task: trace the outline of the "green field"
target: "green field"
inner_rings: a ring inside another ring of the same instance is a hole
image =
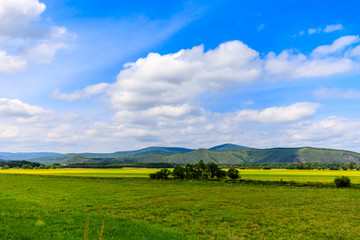
[[[1,239],[178,239],[359,239],[360,189],[318,188],[243,184],[212,181],[203,181],[152,180],[145,178],[123,177],[127,176],[146,176],[148,172],[157,170],[141,169],[137,170],[129,169],[58,169],[54,170],[5,170],[0,173],[18,173],[16,174],[0,174],[0,231]],[[324,182],[336,175],[349,175],[353,182],[358,178],[359,171],[324,171],[262,170],[243,170],[239,173],[245,179],[293,178],[297,176],[299,180],[319,179]],[[31,173],[36,175],[18,174],[23,173]],[[84,177],[70,177],[75,175]],[[103,234],[100,233],[103,225]],[[58,176],[64,174],[69,176]]]

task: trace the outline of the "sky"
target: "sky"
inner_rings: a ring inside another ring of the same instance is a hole
[[[294,0],[254,1],[220,0],[129,1],[71,0],[0,0],[0,152],[32,152],[47,151],[64,153],[75,152],[111,152],[137,149],[150,146],[205,148],[227,143],[259,148],[308,146],[351,150],[360,152],[360,22],[358,18],[360,4],[357,0],[327,1]]]

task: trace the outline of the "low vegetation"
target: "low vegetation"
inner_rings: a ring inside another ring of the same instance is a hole
[[[349,187],[351,186],[351,182],[349,177],[345,176],[341,176],[340,178],[339,176],[335,178],[334,182],[337,187]]]
[[[187,164],[184,166],[177,166],[171,171],[167,169],[162,169],[158,172],[152,173],[149,175],[151,179],[161,179],[165,180],[169,178],[169,175],[172,175],[174,179],[188,179],[201,180],[218,179],[222,179],[228,176],[234,180],[239,178],[237,169],[231,168],[226,172],[221,167],[216,164],[212,162],[205,164],[203,160],[201,160],[197,163],[193,164]]]

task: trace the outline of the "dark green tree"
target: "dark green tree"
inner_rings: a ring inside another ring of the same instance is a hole
[[[28,164],[24,164],[24,166],[23,164],[21,168],[24,169],[33,169],[33,166],[32,166]]]
[[[186,169],[184,167],[180,166],[175,166],[172,172],[172,174],[175,180],[176,179],[184,179],[186,175],[185,174]]]
[[[341,187],[349,187],[351,186],[351,182],[349,177],[345,176],[340,176],[342,177],[337,176],[334,181],[335,185],[340,188]]]
[[[356,168],[356,164],[354,162],[350,162],[348,166],[350,170],[352,170]]]
[[[9,167],[8,165],[4,165],[3,167],[2,165],[2,170],[6,170],[10,168]]]
[[[230,168],[227,172],[227,175],[233,180],[238,179],[239,177],[238,172],[239,172],[238,170],[234,168]]]

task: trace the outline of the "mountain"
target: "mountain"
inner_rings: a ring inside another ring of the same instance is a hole
[[[193,149],[182,148],[172,147],[149,147],[138,150],[130,151],[122,151],[111,153],[72,153],[54,156],[39,157],[31,159],[31,161],[38,162],[44,164],[50,165],[56,163],[61,163],[76,156],[82,157],[90,159],[101,158],[106,159],[110,159],[126,157],[133,157],[146,155],[155,153],[160,154],[168,154],[185,153],[190,152],[195,150]],[[73,160],[70,161],[73,162]]]
[[[249,147],[242,146],[233,144],[231,144],[227,143],[229,144],[224,144],[220,145],[210,148],[209,149],[209,150],[218,151],[223,151],[238,150],[249,149]]]
[[[214,162],[218,164],[252,164],[275,163],[317,162],[330,162],[347,163],[351,162],[360,163],[360,154],[355,152],[340,150],[305,147],[300,148],[282,148],[260,149],[249,149],[222,151],[217,151],[205,149],[200,149],[183,153],[168,154],[160,153],[152,153],[144,155],[132,157],[108,158],[90,158],[82,156],[77,156],[80,158],[73,157],[61,162],[64,164],[94,162],[110,162],[115,163],[124,162],[128,163],[147,162],[157,163],[158,162],[177,163],[181,164],[198,162],[200,160],[204,160],[204,162]]]
[[[59,156],[63,154],[51,152],[38,152],[20,153],[14,153],[4,152],[0,152],[0,159],[7,160],[27,160],[40,157],[57,156]]]

